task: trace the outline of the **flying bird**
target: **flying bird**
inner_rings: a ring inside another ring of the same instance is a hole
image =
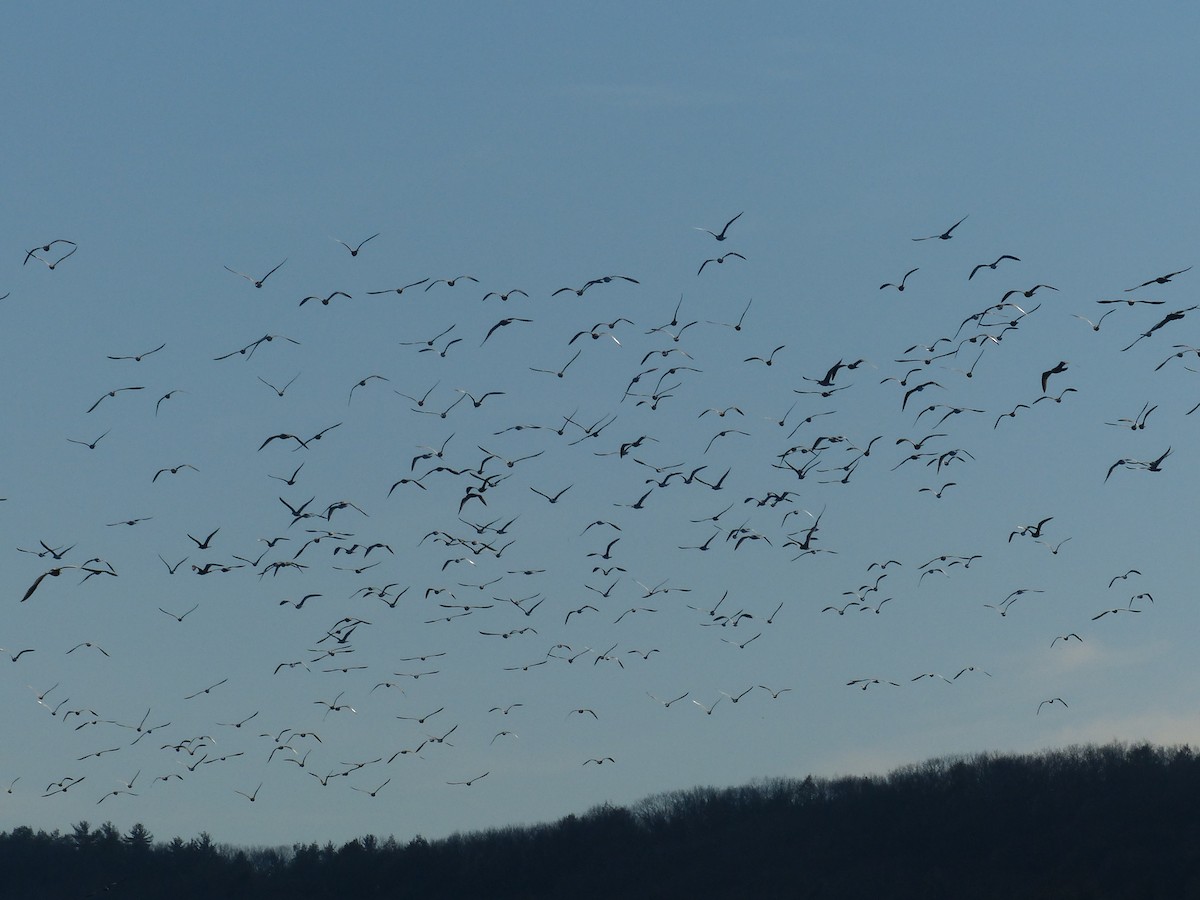
[[[728,228],[743,215],[744,211],[739,213],[732,218],[724,225],[719,233],[700,227],[695,227],[695,230],[700,230],[710,234],[719,242],[726,240]]]
[[[715,258],[710,258],[703,261],[698,270],[697,275],[701,274],[706,266],[710,263],[723,264],[728,257],[735,257],[742,260],[746,260],[745,256],[737,252],[730,252]]]
[[[912,241],[923,241],[932,239],[945,240],[951,239],[952,233],[968,216],[964,217],[944,231],[939,234],[935,234],[924,237],[913,238]]]
[[[1187,268],[1173,272],[1151,279],[1131,288],[1125,290],[1125,292],[1132,292],[1151,285],[1160,285],[1169,283],[1176,276],[1191,270],[1192,266],[1188,266]]]
[[[380,235],[380,233],[376,233],[363,240],[357,245],[352,247],[347,243],[339,239],[333,239],[347,249],[352,257],[356,257],[364,245]]]
[[[970,281],[978,271],[983,268],[987,268],[995,270],[999,263],[1006,259],[1020,262],[1019,258],[1008,254],[1003,254],[991,263],[982,263],[975,266],[968,277]]]
[[[904,292],[907,278],[920,269],[918,267],[914,267],[905,274],[899,283],[885,283],[879,286],[879,290],[883,290],[889,287],[895,287],[900,292]]]
[[[259,279],[256,279],[252,276],[242,272],[234,270],[227,266],[223,267],[231,273],[244,278],[252,283],[255,288],[262,288],[266,280],[280,268],[287,260],[286,258],[278,264]]]

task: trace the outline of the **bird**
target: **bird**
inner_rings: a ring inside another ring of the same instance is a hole
[[[220,527],[216,528],[202,541],[189,534],[187,535],[193,542],[197,544],[198,549],[205,550],[209,549],[210,543],[212,539],[220,529]]]
[[[159,476],[165,473],[173,475],[184,469],[190,469],[194,471],[199,471],[194,465],[184,463],[176,466],[159,469],[152,478],[152,483],[156,482]]]
[[[912,238],[913,241],[923,241],[933,239],[943,240],[943,241],[951,239],[952,233],[968,216],[964,216],[953,225],[941,233],[931,235],[924,237]]]
[[[503,292],[492,291],[484,295],[481,301],[485,301],[493,296],[498,297],[502,302],[506,302],[514,294],[518,294],[528,299],[529,295],[525,291],[518,289],[510,289],[509,291]]]
[[[287,257],[259,279],[242,272],[234,270],[227,266],[223,267],[231,273],[244,278],[252,283],[255,288],[262,288],[267,279],[286,263]]]
[[[697,271],[697,275],[701,274],[706,266],[710,263],[723,264],[728,257],[735,257],[742,260],[746,260],[745,256],[737,252],[730,252],[715,258],[711,258],[704,260]]]
[[[36,248],[27,252],[23,265],[31,258],[36,259],[44,264],[52,271],[62,262],[74,254],[79,247],[72,242],[59,239],[48,245],[44,245],[40,248]],[[46,253],[54,243],[67,243],[72,244],[72,248],[53,262],[51,262],[37,255],[35,251],[41,248]]]
[[[907,278],[919,270],[919,267],[915,267],[911,269],[904,275],[899,283],[885,283],[879,286],[879,290],[883,290],[889,287],[895,287],[900,292],[904,292]]]
[[[162,350],[166,346],[165,342],[153,349],[136,355],[108,356],[108,359],[117,361],[128,360],[139,362],[146,357]]]
[[[46,243],[37,246],[27,251],[22,265],[26,264],[30,258],[41,258],[35,256],[38,250],[47,253],[55,246],[60,243],[70,245],[72,248],[77,246],[75,242],[65,239],[54,239]]]
[[[397,288],[374,291],[367,291],[367,295],[376,295],[392,293],[399,295],[409,288],[415,287],[427,283],[430,279],[426,278],[419,281],[407,284]]]
[[[116,389],[106,392],[85,412],[90,413],[98,407],[103,400],[110,397],[114,397],[121,392],[128,391],[143,390],[145,386],[130,386]]]
[[[347,243],[339,239],[334,238],[333,240],[347,249],[352,257],[356,257],[364,245],[368,242],[381,235],[380,233],[376,233],[356,244],[356,246],[352,247]]]
[[[324,297],[317,295],[310,295],[305,297],[298,302],[300,307],[310,300],[317,300],[323,305],[328,306],[333,298],[339,296],[352,300],[352,296],[340,290],[336,290]]]
[[[176,394],[183,393],[185,394],[189,392],[178,389],[175,389],[168,392],[158,399],[155,406],[155,416],[157,416],[162,402],[171,398]]]
[[[1021,261],[1018,257],[1007,254],[1003,254],[997,258],[993,263],[983,263],[975,265],[968,277],[970,281],[978,271],[983,268],[987,268],[995,270],[999,263],[1006,259],[1017,261]]]
[[[1043,706],[1048,705],[1061,704],[1064,708],[1068,708],[1068,703],[1060,697],[1056,697],[1050,699],[1044,700],[1039,703],[1036,714],[1039,714]]]
[[[478,279],[469,275],[460,275],[447,279],[438,279],[427,284],[424,290],[427,291],[438,284],[445,284],[452,289],[459,280],[467,280],[478,284]]]
[[[528,323],[534,321],[530,319],[517,317],[508,317],[502,319],[490,328],[484,338],[480,345],[482,347],[495,331],[502,327],[506,327],[516,322]]]
[[[1046,392],[1049,378],[1053,375],[1065,372],[1068,368],[1068,361],[1061,361],[1041,374],[1041,383],[1042,393]]]
[[[235,790],[235,793],[247,798],[251,802],[255,802],[258,793],[262,786],[261,782],[254,790],[252,793],[248,794],[240,790]]]
[[[1057,636],[1052,640],[1051,647],[1055,646],[1056,643],[1060,641],[1067,643],[1072,639],[1082,642],[1082,638],[1076,633],[1067,633],[1069,634]]]
[[[722,242],[726,240],[728,228],[744,214],[744,211],[739,213],[729,220],[722,228],[719,233],[700,227],[695,227],[695,230],[699,230],[704,231],[714,237],[717,241]]]
[[[1187,268],[1169,273],[1165,275],[1153,278],[1138,285],[1125,290],[1125,292],[1132,292],[1151,285],[1161,285],[1169,283],[1176,276],[1191,270],[1192,266],[1188,266]]]
[[[461,785],[470,787],[476,782],[490,774],[490,770],[469,779],[461,781],[451,781],[445,783],[448,785]]]
[[[160,607],[157,609],[165,614],[176,620],[177,622],[182,623],[183,619],[200,607],[198,603],[182,614],[173,613]]]
[[[94,450],[101,439],[109,433],[111,429],[106,431],[94,440],[90,442],[67,438],[68,442],[79,444],[86,447],[90,450]]]
[[[1077,318],[1085,322],[1096,332],[1100,331],[1100,326],[1104,319],[1115,310],[1111,309],[1106,311],[1094,322],[1086,317],[1078,314],[1073,314],[1073,317]]]

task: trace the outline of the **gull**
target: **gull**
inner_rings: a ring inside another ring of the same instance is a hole
[[[57,265],[71,256],[77,251],[78,247],[73,245],[71,250],[70,250],[52,263],[41,257],[36,255],[33,251],[27,251],[26,261],[31,257],[46,264],[49,269],[53,271]],[[73,243],[68,241],[65,243]]]
[[[258,793],[262,786],[261,782],[250,795],[240,790],[235,790],[235,793],[239,794],[247,798],[251,802],[255,802]]]
[[[573,357],[564,365],[558,370],[552,370],[530,367],[531,371],[548,374],[552,374],[561,379],[564,377],[566,369],[577,359],[582,351],[577,351]],[[612,339],[619,344],[615,337]]]
[[[786,345],[779,345],[773,350],[771,352],[768,357],[764,358],[760,356],[753,356],[745,359],[744,362],[759,361],[764,363],[767,367],[771,367],[773,364],[773,360],[776,353],[785,348]]]
[[[113,356],[107,356],[108,359],[117,361],[124,360],[132,360],[139,363],[143,358],[159,351],[165,347],[165,342],[152,350],[146,351],[137,355]]]
[[[105,657],[110,657],[109,653],[100,646],[89,641],[85,641],[76,645],[66,652],[69,654],[82,647],[99,650]]]
[[[929,487],[923,487],[918,490],[918,493],[923,492],[931,492],[936,499],[941,499],[945,490],[951,486],[956,486],[956,482],[947,482],[940,489],[936,489]]]
[[[942,680],[948,684],[953,684],[952,680],[946,678],[939,673],[922,673],[910,679],[913,682],[926,678],[934,679],[935,678]]]
[[[506,302],[511,295],[518,294],[526,298],[530,297],[527,293],[519,289],[510,289],[509,291],[501,293],[502,292],[493,291],[486,294],[481,301],[485,301],[491,297],[494,296],[498,297],[501,301]]]
[[[1179,320],[1185,317],[1186,313],[1194,310],[1200,307],[1195,305],[1169,313],[1147,331],[1142,333],[1128,345],[1121,350],[1125,351],[1129,349],[1144,338],[1150,337],[1153,333],[1162,328],[1171,322]]]
[[[1138,304],[1147,305],[1164,305],[1166,301],[1160,300],[1132,299],[1133,298],[1121,298],[1119,299],[1103,299],[1095,301],[1099,304],[1117,304],[1124,303],[1129,306],[1133,306]]]
[[[1040,714],[1041,708],[1047,704],[1051,705],[1058,703],[1064,706],[1064,708],[1068,708],[1068,704],[1060,697],[1057,697],[1041,701],[1038,706],[1036,714]]]
[[[209,549],[211,540],[221,528],[219,527],[212,532],[202,541],[189,534],[186,535],[197,544],[198,549],[203,550]]]
[[[742,330],[744,319],[752,303],[751,297],[736,323],[728,323],[709,321],[706,324],[718,325],[728,327],[737,332]]]
[[[453,288],[459,280],[467,280],[478,283],[478,279],[469,275],[460,275],[447,279],[440,279],[430,282],[425,288],[426,292],[434,286],[440,283],[444,283],[449,287]]]
[[[392,780],[389,778],[373,790],[368,790],[352,786],[351,789],[368,794],[368,796],[374,798],[378,793],[384,787]]]
[[[375,380],[387,381],[391,380],[384,376],[376,374],[372,374],[356,382],[350,391],[348,399],[348,406],[353,398],[354,391],[361,387],[365,387],[370,381]]]
[[[195,611],[199,605],[197,602],[192,608],[181,614],[176,614],[159,607],[159,611],[171,617],[180,623],[191,613]]]
[[[205,688],[182,698],[185,700],[189,700],[199,696],[209,694],[214,689],[228,682],[228,676],[215,683]]]
[[[470,787],[472,785],[477,781],[487,776],[491,772],[486,772],[472,778],[462,781],[451,781],[445,783],[448,785],[462,785]]]
[[[1182,274],[1191,270],[1192,265],[1184,269],[1173,272],[1148,280],[1136,286],[1125,290],[1125,292],[1132,292],[1151,285],[1160,285],[1169,283],[1176,275]]]
[[[1072,639],[1082,642],[1082,638],[1078,635],[1074,633],[1069,633],[1069,634],[1057,636],[1052,640],[1051,647],[1052,647],[1059,641],[1068,642]]]
[[[159,407],[164,400],[168,400],[176,394],[181,393],[187,393],[189,392],[178,389],[169,391],[157,400],[155,407],[155,416],[159,415],[158,414]]]
[[[1116,581],[1121,580],[1126,580],[1132,574],[1142,575],[1142,573],[1136,569],[1129,569],[1124,574],[1115,576],[1110,581],[1108,587],[1112,588]]]
[[[328,305],[334,297],[341,296],[348,299],[352,299],[351,295],[340,290],[336,290],[324,297],[316,295],[308,295],[299,302],[300,307],[310,300],[317,300],[323,305]]]
[[[704,704],[697,700],[693,699],[693,703],[704,710],[705,714],[711,716],[716,705],[720,703],[720,696],[711,706],[707,706]]]
[[[735,704],[753,689],[753,685],[743,691],[735,695],[724,691],[718,691],[722,695],[729,698],[731,702]]]
[[[377,295],[391,293],[399,295],[409,288],[419,286],[429,281],[429,277],[397,288],[375,291],[367,291],[367,295]]]
[[[905,289],[905,284],[908,277],[920,269],[918,267],[914,267],[905,274],[899,283],[885,283],[879,286],[879,290],[883,290],[889,287],[895,287],[898,291],[903,292]]]
[[[40,259],[42,258],[36,256],[36,252],[40,250],[47,253],[56,245],[60,243],[67,244],[73,247],[77,246],[75,242],[65,239],[54,239],[47,243],[37,246],[27,251],[23,264],[24,265],[28,262],[31,257]]]
[[[335,242],[339,243],[349,251],[352,257],[356,257],[363,246],[368,242],[379,236],[381,233],[376,233],[360,242],[357,246],[352,247],[347,243],[339,239],[334,238]]]
[[[156,481],[158,477],[165,473],[175,475],[183,469],[190,469],[194,471],[199,471],[195,466],[188,464],[181,464],[177,466],[163,468],[158,470],[152,479],[152,484]]]
[[[502,319],[490,328],[480,345],[482,347],[495,331],[501,328],[512,324],[518,322],[528,323],[533,321],[531,319],[516,317],[509,317]]]
[[[705,231],[714,237],[717,241],[722,242],[726,240],[727,234],[727,229],[744,214],[744,211],[739,213],[732,218],[724,225],[719,233],[700,227],[693,227],[697,230]]]
[[[101,439],[109,433],[108,430],[91,442],[82,441],[68,438],[68,442],[79,444],[86,447],[90,450],[94,450]]]
[[[972,665],[963,668],[956,674],[952,680],[957,680],[962,675],[966,673],[972,673],[977,671],[982,674],[992,678],[991,674]]]
[[[1072,538],[1067,537],[1054,546],[1047,542],[1039,540],[1038,543],[1048,548],[1052,555],[1057,555],[1062,545]]]
[[[1073,314],[1073,317],[1080,319],[1090,325],[1093,331],[1098,332],[1100,329],[1100,325],[1106,317],[1115,310],[1110,309],[1104,313],[1094,322],[1084,316],[1077,314]]]
[[[89,568],[85,565],[68,565],[52,568],[39,575],[26,591],[19,602],[24,602],[30,598],[46,577],[57,577],[61,575],[63,571],[70,569],[79,569],[88,572],[90,577],[91,574],[116,574],[107,570]],[[16,656],[12,659],[16,662]]]
[[[952,232],[969,216],[965,216],[953,225],[939,234],[935,234],[924,237],[913,238],[912,241],[923,241],[931,239],[948,240],[952,238]]]
[[[1041,520],[1035,525],[1022,525],[1010,533],[1007,541],[1011,543],[1013,537],[1017,535],[1027,535],[1033,538],[1040,538],[1042,533],[1043,526],[1054,518],[1052,515]]]
[[[730,252],[715,258],[711,258],[704,260],[698,270],[697,275],[700,275],[705,267],[710,263],[723,264],[726,259],[730,257],[736,257],[746,261],[746,257],[737,252]]]
[[[975,266],[968,277],[968,280],[973,279],[974,275],[982,268],[987,268],[995,270],[999,263],[1005,259],[1009,259],[1015,261],[1020,261],[1020,258],[1007,254],[1003,254],[997,258],[993,263],[983,263]]]
[[[286,258],[268,272],[260,279],[256,279],[249,275],[239,271],[234,270],[227,266],[223,266],[227,271],[244,278],[251,282],[255,288],[262,288],[265,281],[288,260]]]
[[[1061,361],[1041,374],[1041,383],[1042,393],[1046,392],[1049,378],[1053,375],[1065,372],[1068,368],[1068,361]]]
[[[102,395],[86,412],[91,413],[106,397],[115,397],[119,393],[124,391],[143,390],[145,386],[133,386],[129,387],[125,387],[112,390]]]
[[[861,685],[861,689],[865,691],[873,684],[878,685],[887,684],[898,687],[900,686],[898,683],[881,679],[877,677],[871,678],[861,678],[852,680],[846,683],[849,686]]]

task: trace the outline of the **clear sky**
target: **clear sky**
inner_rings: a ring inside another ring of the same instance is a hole
[[[17,6],[6,13],[0,336],[3,363],[0,564],[7,596],[0,625],[0,823],[53,829],[84,819],[247,845],[423,835],[539,821],[675,789],[772,777],[877,772],[934,756],[1120,740],[1196,741],[1194,545],[1198,413],[1196,273],[1197,251],[1195,8],[1182,4],[749,4],[254,4],[164,10],[148,4]]]

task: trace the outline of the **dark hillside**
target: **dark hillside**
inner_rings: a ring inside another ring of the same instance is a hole
[[[112,825],[76,824],[69,832],[48,834],[21,827],[0,835],[0,862],[6,898],[110,897],[115,898],[440,898],[739,897],[840,898],[1200,898],[1200,761],[1189,747],[1085,746],[1021,757],[997,755],[932,760],[878,777],[778,779],[730,789],[699,788],[647,798],[632,809],[607,805],[551,824],[457,835],[438,841],[361,838],[340,846],[297,845],[289,852],[218,847],[207,835],[158,845],[140,825],[123,835]]]

